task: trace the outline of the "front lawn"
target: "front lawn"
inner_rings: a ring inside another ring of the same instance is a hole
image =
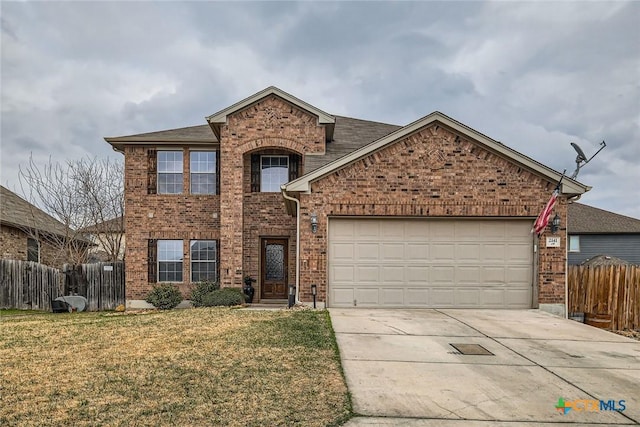
[[[254,311],[231,309],[204,308],[138,314],[94,313],[42,314],[27,316],[5,316],[0,321],[0,425],[45,425],[138,426],[149,425],[214,426],[338,425],[350,416],[350,405],[328,313],[324,311]]]

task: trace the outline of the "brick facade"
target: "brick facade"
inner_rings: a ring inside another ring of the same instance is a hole
[[[148,241],[159,239],[183,239],[184,282],[179,285],[186,298],[190,289],[189,239],[213,239],[219,241],[219,278],[222,286],[242,287],[242,277],[249,275],[256,279],[256,299],[260,296],[261,238],[288,238],[288,283],[296,282],[296,217],[288,214],[281,193],[251,192],[251,154],[299,155],[299,173],[303,175],[306,155],[322,156],[325,152],[326,128],[318,123],[319,118],[274,95],[268,96],[239,111],[233,112],[219,128],[219,142],[206,147],[218,151],[219,195],[191,195],[189,191],[189,151],[203,149],[201,144],[178,143],[171,149],[183,151],[183,193],[176,195],[148,194],[149,176],[149,150],[157,149],[157,145],[125,145],[125,228],[127,237],[126,256],[127,263],[126,300],[143,300],[153,285],[148,282]],[[525,218],[533,220],[550,197],[554,183],[436,122],[312,183],[312,192],[298,194],[301,204],[301,223],[300,296],[303,301],[311,301],[310,284],[318,284],[318,301],[327,301],[327,224],[330,216],[501,218]],[[561,248],[548,248],[538,244],[536,276],[538,301],[542,304],[563,304],[565,296],[566,230],[561,228]],[[312,234],[308,226],[310,213],[317,213],[319,224],[318,233]],[[566,200],[561,197],[555,210],[566,225]]]
[[[2,258],[23,261],[27,261],[27,240],[31,236],[24,231],[18,228],[2,225],[0,228],[0,245]],[[66,261],[61,255],[60,251],[54,246],[50,244],[45,240],[41,238],[40,245],[40,263],[56,268],[61,269]]]
[[[311,194],[301,194],[301,222],[308,225],[310,213],[317,213],[319,225],[317,234],[312,234],[309,227],[301,227],[301,298],[306,301],[311,300],[310,283],[318,284],[318,300],[325,301],[327,281],[327,234],[328,216],[421,217],[449,217],[471,218],[475,217],[512,218],[522,217],[534,219],[550,197],[555,184],[540,177],[436,124],[420,131],[313,183]],[[562,229],[563,236],[561,248],[540,248],[538,278],[540,303],[559,304],[564,303],[566,248],[566,230]],[[566,200],[559,200],[556,210],[566,225]]]

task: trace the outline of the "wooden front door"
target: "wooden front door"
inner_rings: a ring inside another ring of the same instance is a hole
[[[287,298],[288,239],[276,238],[263,238],[261,246],[261,298],[266,299],[283,299]]]

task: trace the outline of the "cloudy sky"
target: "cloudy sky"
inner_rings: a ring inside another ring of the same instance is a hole
[[[38,163],[51,157],[60,162],[85,156],[119,157],[102,138],[206,123],[203,118],[272,84],[330,113],[403,125],[437,110],[555,169],[572,174],[576,155],[569,142],[577,142],[589,157],[604,139],[608,146],[580,172],[579,181],[594,187],[580,201],[640,219],[640,2],[490,2],[314,3],[126,2],[1,2],[1,184],[18,191],[18,167],[27,163],[31,152]]]

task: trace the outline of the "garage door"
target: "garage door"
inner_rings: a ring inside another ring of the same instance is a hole
[[[530,233],[531,220],[432,220],[384,219],[354,219],[332,218],[329,223],[329,307],[356,307],[501,308],[530,308],[532,299],[533,257],[533,240]]]

